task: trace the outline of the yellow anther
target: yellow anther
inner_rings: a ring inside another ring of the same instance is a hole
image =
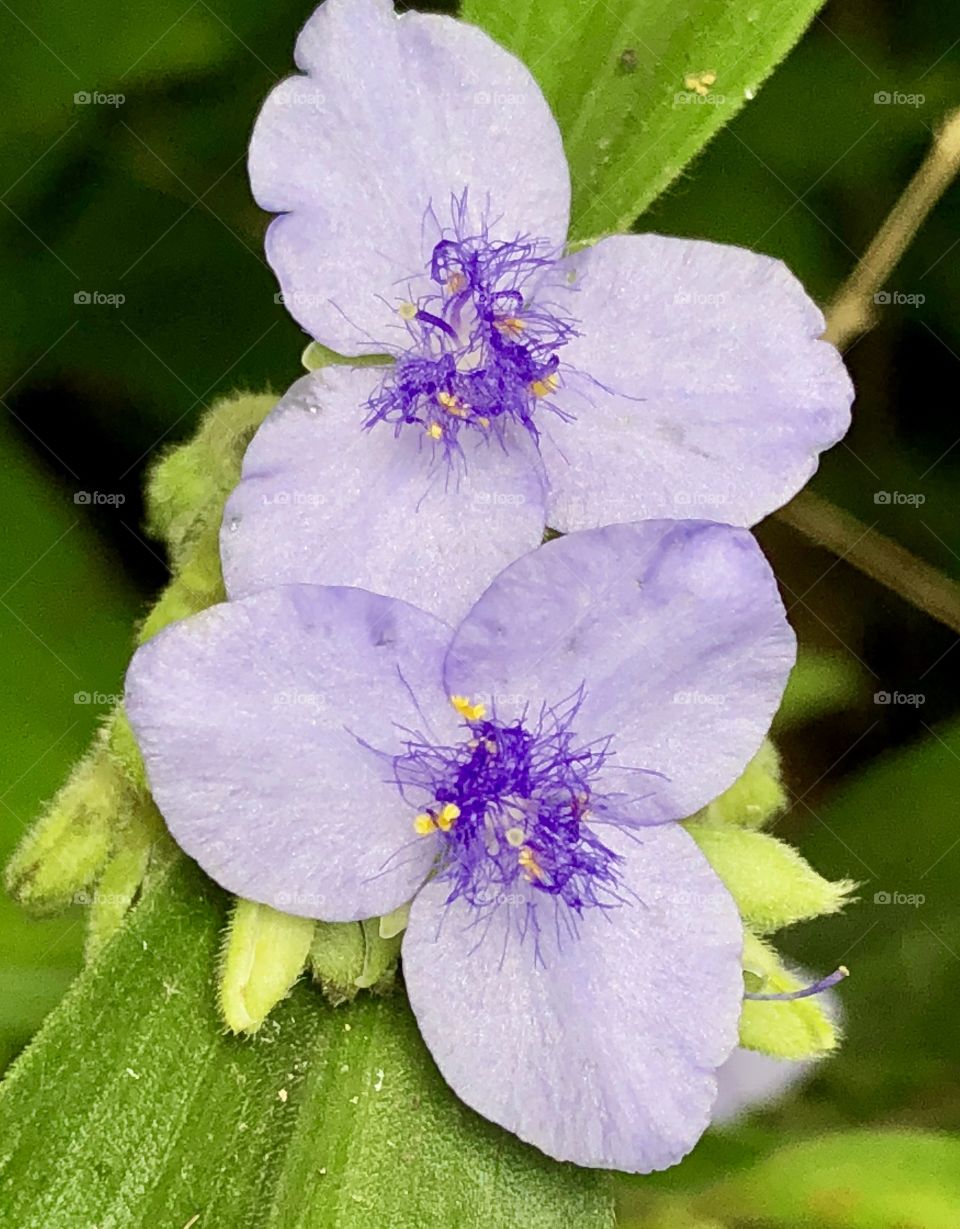
[[[523,830],[518,827],[513,827],[506,830],[504,834],[508,844],[519,849],[523,844],[525,837]]]
[[[413,826],[418,835],[425,835],[429,834],[435,830],[437,826],[433,816],[426,812],[420,814],[415,817]]]
[[[464,288],[466,284],[466,278],[462,272],[457,271],[451,274],[446,283],[447,290],[451,293],[456,293]]]
[[[489,754],[495,754],[497,750],[496,742],[492,739],[487,739],[483,741],[485,748]]]
[[[505,317],[495,321],[495,326],[500,332],[514,335],[518,335],[525,330],[526,326],[524,321],[516,317]]]
[[[543,380],[537,380],[532,383],[530,387],[535,397],[542,398],[547,396],[556,390],[559,386],[560,381],[558,375],[554,372],[549,375]]]
[[[409,321],[415,318],[417,314],[417,309],[416,305],[410,302],[402,302],[398,309],[398,313],[402,319]]]
[[[477,421],[481,427],[486,428],[490,427],[490,419],[486,417],[480,416],[477,419]]]
[[[484,704],[480,703],[476,704],[471,704],[468,698],[460,695],[454,695],[450,697],[450,701],[455,710],[466,720],[472,722],[481,720],[484,716],[486,712],[486,708]]]
[[[528,881],[532,882],[535,878],[541,880],[544,878],[543,872],[537,861],[534,852],[528,847],[524,846],[519,849],[518,861],[523,870]]]
[[[426,433],[435,440],[440,440],[443,435],[443,430],[439,423],[432,423],[426,427]]]
[[[444,391],[437,393],[437,401],[447,412],[456,417],[462,418],[466,416],[466,410],[457,397]]]
[[[460,809],[456,804],[448,803],[443,806],[438,815],[436,821],[437,827],[446,832],[450,830],[454,822],[460,815]]]

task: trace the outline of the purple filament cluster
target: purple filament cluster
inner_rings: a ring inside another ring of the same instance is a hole
[[[524,882],[537,892],[562,901],[573,909],[618,903],[618,863],[622,860],[601,841],[587,821],[611,822],[604,799],[594,792],[595,780],[609,754],[609,739],[578,747],[571,725],[583,699],[582,694],[560,711],[545,707],[531,729],[523,719],[508,724],[485,718],[464,722],[465,742],[453,747],[408,740],[405,753],[395,759],[396,781],[405,798],[408,790],[424,791],[433,800],[426,814],[440,816],[450,803],[459,812],[446,830],[436,830],[443,847],[437,873],[451,884],[449,900],[462,896],[479,908],[499,904]]]
[[[399,304],[411,341],[368,403],[367,428],[382,422],[393,424],[396,432],[416,425],[449,460],[462,451],[458,439],[461,429],[470,428],[503,441],[503,427],[510,419],[528,431],[536,443],[540,436],[533,415],[541,400],[555,413],[564,414],[551,399],[560,382],[559,350],[577,333],[573,323],[533,296],[534,287],[556,263],[558,254],[548,242],[523,236],[510,240],[494,240],[485,224],[478,233],[467,233],[466,193],[453,201],[452,222],[434,248],[428,268],[431,289],[416,301]]]

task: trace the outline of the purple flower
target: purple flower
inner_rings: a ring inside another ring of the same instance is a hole
[[[717,1071],[735,1045],[743,995],[741,923],[734,902],[679,821],[718,795],[738,777],[764,736],[793,662],[794,643],[770,569],[748,531],[701,522],[655,521],[572,533],[529,552],[501,573],[453,632],[433,615],[401,601],[355,588],[284,585],[212,608],[165,630],[137,652],[127,678],[127,702],[156,800],[179,844],[227,889],[290,912],[339,922],[383,914],[414,898],[402,950],[405,983],[423,1035],[446,1081],[467,1104],[556,1158],[635,1172],[667,1167],[688,1152],[708,1124]]]
[[[279,214],[268,230],[267,251],[290,311],[314,338],[345,355],[389,354],[392,366],[331,371],[305,378],[289,392],[249,448],[242,482],[229,505],[222,551],[230,596],[289,581],[357,585],[409,600],[450,620],[460,618],[499,569],[541,540],[545,524],[563,532],[637,519],[703,517],[749,526],[788,500],[812,475],[820,453],[847,429],[852,388],[835,348],[820,340],[823,316],[782,263],[740,248],[654,235],[619,235],[566,255],[570,179],[556,122],[527,68],[477,29],[453,19],[414,13],[396,17],[388,0],[327,0],[306,24],[295,54],[302,73],[277,85],[262,110],[250,146],[253,193],[264,208]],[[420,564],[415,574],[404,563],[404,547],[414,542]]]

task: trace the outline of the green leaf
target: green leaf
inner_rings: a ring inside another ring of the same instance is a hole
[[[795,849],[774,837],[747,829],[698,822],[687,824],[687,829],[733,897],[746,924],[758,933],[770,933],[797,922],[840,911],[855,885],[849,880],[830,882],[818,874]]]
[[[897,1131],[864,1131],[840,1134],[783,1148],[745,1173],[706,1192],[695,1205],[722,1220],[728,1214],[739,1224],[761,1224],[780,1229],[894,1229],[955,1229],[960,1198],[960,1140],[943,1135]]]
[[[215,1007],[214,972],[227,898],[181,857],[144,897],[99,960],[81,976],[0,1088],[0,1198],[7,1221],[21,1229],[155,1229],[159,1225],[182,1226],[199,1213],[203,1229],[371,1229],[445,1229],[500,1224],[535,1229],[613,1229],[612,1203],[606,1176],[553,1162],[467,1110],[446,1088],[422,1043],[404,997],[364,997],[335,1010],[307,982],[301,982],[252,1039],[224,1035]]]
[[[573,182],[572,240],[628,229],[634,220],[739,109],[799,38],[822,4],[819,0],[628,0],[616,5],[603,0],[528,0],[519,15],[514,0],[464,0],[462,16],[484,28],[529,65],[553,109],[563,135]],[[684,80],[703,73],[716,75],[703,97]]]

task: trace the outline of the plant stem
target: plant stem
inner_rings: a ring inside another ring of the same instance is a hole
[[[856,517],[809,491],[804,491],[777,514],[781,520],[814,541],[826,547],[841,558],[909,603],[960,635],[960,586],[896,542],[859,521]]]
[[[927,155],[826,313],[828,323],[824,337],[841,349],[873,326],[876,320],[874,295],[888,277],[930,212],[960,169],[960,107],[947,115],[937,131]]]

